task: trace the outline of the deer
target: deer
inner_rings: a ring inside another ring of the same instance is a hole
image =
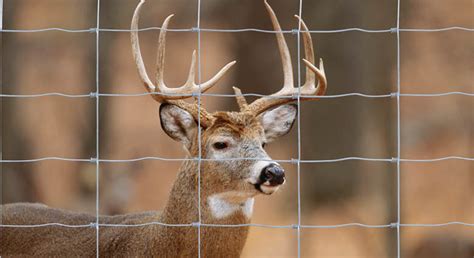
[[[66,257],[71,256],[89,257],[96,255],[96,230],[99,230],[98,251],[100,256],[136,256],[181,257],[198,256],[198,251],[204,257],[240,257],[247,237],[256,195],[273,195],[285,182],[285,172],[282,166],[270,158],[264,148],[266,144],[288,133],[291,129],[297,115],[294,95],[317,96],[312,98],[301,98],[301,100],[313,100],[326,93],[327,83],[321,58],[318,69],[314,64],[314,52],[310,33],[303,20],[295,15],[301,26],[305,52],[306,82],[300,87],[294,87],[292,65],[289,50],[276,15],[266,0],[264,2],[274,28],[283,67],[284,81],[282,89],[275,93],[258,99],[249,104],[238,87],[233,88],[240,111],[219,111],[211,113],[194,101],[185,101],[212,88],[236,62],[231,62],[219,70],[214,77],[201,84],[195,84],[196,64],[196,51],[193,52],[188,78],[182,87],[168,88],[163,79],[165,60],[165,43],[168,24],[173,15],[169,15],[163,22],[158,39],[156,83],[152,83],[146,71],[139,44],[138,27],[140,12],[146,0],[141,0],[135,10],[131,24],[131,39],[132,51],[139,75],[146,89],[154,100],[160,104],[159,116],[162,129],[168,136],[182,144],[187,153],[187,159],[182,163],[163,211],[157,211],[111,216],[99,216],[99,223],[91,227],[62,227],[58,226],[30,227],[15,227],[15,225],[35,225],[49,223],[60,223],[70,225],[85,225],[96,222],[96,216],[53,208],[37,203],[19,203],[0,206],[2,216],[0,255],[5,256],[29,255]],[[131,227],[110,226],[110,224],[130,225]],[[201,241],[198,248],[198,233]],[[197,162],[199,155],[203,160]],[[178,226],[183,224],[192,226]]]

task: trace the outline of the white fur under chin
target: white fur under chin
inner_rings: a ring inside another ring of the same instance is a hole
[[[212,195],[207,198],[208,205],[210,210],[213,217],[217,219],[223,219],[230,216],[239,211],[241,211],[249,220],[251,217],[253,212],[254,198],[253,199],[254,194],[250,193],[234,191],[229,191],[231,192],[226,192]]]
[[[268,186],[264,184],[262,184],[261,186],[260,184],[260,189],[261,189],[263,193],[268,194],[272,194],[276,192],[279,188],[279,186]]]

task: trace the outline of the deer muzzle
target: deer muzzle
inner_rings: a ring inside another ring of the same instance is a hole
[[[256,189],[265,194],[271,194],[277,190],[279,186],[283,185],[285,182],[285,174],[284,170],[279,164],[271,163],[263,168],[260,174],[259,179],[259,183],[255,185]]]
[[[270,186],[277,186],[283,184],[285,180],[285,173],[283,169],[283,168],[276,164],[269,164],[271,165],[265,167],[262,171],[260,175],[260,179],[264,184],[268,184]]]

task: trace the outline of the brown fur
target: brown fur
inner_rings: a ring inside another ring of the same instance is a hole
[[[100,256],[109,257],[115,256],[124,257],[134,256],[165,257],[182,257],[197,256],[198,246],[197,227],[171,227],[156,225],[149,225],[140,227],[100,227],[99,240],[100,245],[99,250]],[[96,255],[96,231],[95,227],[85,228],[68,228],[56,226],[35,228],[0,228],[0,254],[5,257],[23,255],[27,256],[84,257],[91,257]],[[192,160],[184,163],[172,190],[170,198],[162,214],[158,212],[150,212],[113,216],[100,216],[100,224],[138,224],[150,222],[162,222],[172,224],[179,224],[190,223],[198,221],[196,187],[197,180],[195,172],[196,167]],[[50,223],[59,223],[75,225],[87,224],[95,222],[95,216],[52,208],[39,204],[18,203],[0,206],[0,212],[2,216],[2,224],[9,225],[28,225]],[[244,245],[248,231],[248,227],[227,228],[201,227],[201,254],[205,257],[238,257]],[[237,213],[230,217],[223,220],[215,220],[207,213],[206,195],[203,190],[202,201],[202,222],[209,224],[240,224],[249,222],[242,213]]]
[[[198,248],[197,227],[171,227],[156,225],[134,227],[100,227],[99,236],[99,251],[101,256],[135,256],[180,257],[197,256]],[[5,257],[18,255],[33,256],[50,256],[63,257],[70,256],[91,257],[96,255],[96,227],[80,228],[68,228],[57,226],[30,228],[0,227],[0,255]],[[160,222],[172,224],[184,224],[198,221],[197,196],[197,161],[185,161],[182,166],[173,187],[167,204],[163,212],[150,212],[113,216],[100,216],[100,224],[138,224],[150,222]],[[18,203],[0,206],[3,225],[29,225],[49,223],[60,223],[74,225],[83,225],[96,222],[95,216],[52,208],[39,204]],[[201,231],[201,253],[203,257],[238,257],[243,249],[248,231],[248,227],[212,227],[202,226]],[[202,131],[202,155],[206,157],[208,141],[216,134],[235,134],[242,138],[257,139],[262,138],[263,130],[257,119],[248,120],[245,114],[221,112],[215,115],[214,125]],[[201,162],[201,192],[202,224],[242,224],[251,222],[239,211],[224,219],[214,219],[208,210],[207,196],[226,189],[234,179],[223,177],[212,162]],[[196,157],[198,152],[196,135],[189,150],[191,157]],[[243,164],[233,164],[238,167]]]

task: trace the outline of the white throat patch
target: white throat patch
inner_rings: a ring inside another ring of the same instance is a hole
[[[217,219],[222,219],[232,215],[236,212],[241,211],[249,220],[252,215],[253,211],[254,197],[253,199],[254,194],[242,192],[234,191],[230,191],[212,195],[207,198],[209,208],[213,217]]]

